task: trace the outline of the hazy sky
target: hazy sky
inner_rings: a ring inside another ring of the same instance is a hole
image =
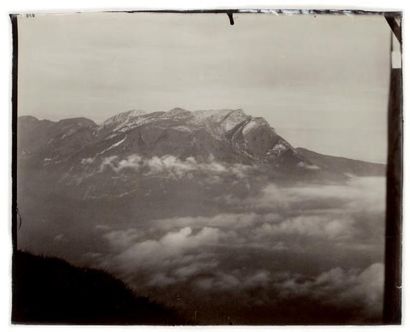
[[[235,26],[230,26],[226,14],[167,14],[85,13],[66,15],[38,15],[34,18],[19,17],[19,115],[28,115],[55,120],[71,117],[85,116],[99,122],[117,113],[133,109],[149,111],[167,110],[179,106],[190,110],[228,108],[241,108],[248,114],[265,117],[277,131],[294,146],[302,146],[319,152],[365,160],[385,162],[387,153],[387,100],[388,94],[390,29],[382,16],[281,16],[266,14],[235,14]]]

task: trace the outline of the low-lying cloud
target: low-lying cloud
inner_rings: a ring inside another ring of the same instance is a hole
[[[313,278],[303,281],[298,280],[298,276],[289,276],[286,281],[277,282],[275,286],[279,290],[279,296],[286,298],[292,297],[301,298],[313,298],[327,304],[346,309],[355,309],[360,310],[362,315],[367,316],[373,316],[381,315],[383,302],[384,264],[380,263],[375,263],[362,270],[356,269],[345,269],[338,267],[322,273]]]
[[[235,197],[230,194],[223,197],[227,204],[236,205],[241,205],[245,204],[248,208],[259,209],[285,208],[296,207],[297,203],[301,207],[306,205],[310,207],[316,206],[320,210],[333,207],[349,210],[367,209],[370,205],[374,211],[384,211],[385,201],[385,178],[379,177],[352,177],[347,183],[341,184],[302,184],[295,186],[283,186],[273,183],[266,185],[257,195],[244,199]]]
[[[282,303],[317,303],[320,307],[344,310],[359,319],[378,320],[381,316],[383,289],[383,255],[385,186],[383,178],[352,178],[348,183],[338,185],[330,184],[300,185],[292,187],[269,183],[255,195],[240,197],[233,194],[214,197],[223,206],[219,214],[178,216],[149,220],[143,227],[109,228],[99,225],[95,228],[110,247],[109,254],[94,256],[94,264],[118,275],[140,293],[154,294],[156,290],[162,289],[161,294],[181,289],[194,301],[202,301],[208,298],[212,302],[235,300],[238,306],[256,305],[274,308]],[[180,162],[176,159],[155,160],[147,163],[137,158],[133,161],[113,163],[117,169],[127,167],[135,162],[142,162],[159,172],[176,167]],[[200,165],[192,161],[192,165],[180,167],[185,173]],[[207,165],[217,172],[224,172],[224,168]]]
[[[239,178],[244,178],[246,173],[253,167],[241,164],[226,164],[215,161],[211,156],[207,162],[199,162],[193,157],[189,157],[183,160],[172,155],[165,155],[160,157],[156,156],[149,158],[145,158],[136,154],[132,154],[122,159],[115,155],[103,158],[97,171],[102,172],[108,169],[118,173],[125,170],[131,170],[136,172],[140,172],[148,176],[167,176],[176,179],[181,179],[185,177],[192,178],[193,174],[200,173],[209,176],[207,177],[221,175],[233,175]],[[89,163],[87,158],[83,163]]]

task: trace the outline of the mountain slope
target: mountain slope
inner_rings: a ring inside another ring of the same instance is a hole
[[[296,148],[297,152],[301,155],[306,158],[319,167],[323,170],[328,170],[337,171],[341,173],[350,174],[358,176],[384,176],[386,170],[385,165],[381,164],[349,159],[347,158],[330,156],[321,154],[302,148]]]
[[[192,112],[178,107],[166,112],[146,113],[142,111],[129,111],[115,115],[99,125],[85,118],[67,119],[56,122],[41,120],[28,116],[20,117],[18,123],[18,172],[21,192],[36,188],[37,194],[70,196],[77,199],[96,199],[104,197],[142,196],[151,191],[161,190],[155,195],[162,195],[162,186],[166,183],[169,188],[175,185],[175,190],[180,191],[181,182],[187,190],[198,191],[197,185],[203,188],[216,188],[223,183],[219,190],[251,191],[253,187],[260,187],[264,181],[274,181],[284,183],[293,183],[297,181],[346,181],[352,176],[363,176],[384,175],[384,165],[375,164],[321,155],[301,148],[296,149],[277,133],[264,118],[248,116],[242,109],[209,110]]]
[[[180,319],[173,311],[142,297],[136,297],[124,283],[102,271],[91,269],[83,269],[72,266],[61,259],[35,256],[24,252],[19,251],[14,254],[15,273],[12,278],[14,283],[12,319],[13,323],[48,324],[159,324],[182,324],[187,322]]]
[[[197,161],[206,162],[210,159],[225,163],[239,163],[247,165],[264,165],[273,170],[288,173],[311,173],[319,170],[323,167],[327,172],[342,173],[346,171],[340,164],[342,159],[319,158],[318,154],[314,155],[303,149],[295,149],[272,128],[265,119],[247,115],[241,110],[215,110],[191,112],[180,108],[176,108],[166,112],[145,113],[141,111],[130,111],[118,114],[97,125],[90,120],[82,118],[61,120],[57,122],[42,120],[27,116],[19,118],[18,139],[19,163],[30,162],[31,166],[68,169],[79,164],[84,160],[101,162],[105,157],[116,156],[122,159],[134,154],[147,158],[171,155],[182,160],[192,157]],[[352,165],[346,168],[352,174],[362,175],[379,167],[369,164]]]

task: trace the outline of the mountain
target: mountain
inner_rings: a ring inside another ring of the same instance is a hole
[[[181,159],[193,157],[199,160],[206,160],[211,156],[217,160],[225,162],[239,162],[247,164],[269,162],[276,165],[289,161],[298,162],[297,152],[273,130],[263,118],[253,118],[247,115],[241,110],[225,110],[189,112],[178,107],[167,112],[156,112],[147,114],[141,111],[130,111],[118,114],[108,119],[98,126],[90,120],[84,119],[68,119],[53,123],[45,120],[40,121],[32,117],[19,117],[19,145],[18,150],[22,159],[41,158],[50,164],[60,163],[64,160],[76,160],[76,158],[92,158],[97,156],[102,157],[114,154],[125,156],[129,153],[136,153],[146,157],[172,155]]]
[[[130,323],[142,320],[128,307],[162,309],[130,298],[122,288],[92,271],[82,273],[58,261],[42,260],[39,256],[57,257],[76,266],[85,266],[104,270],[122,280],[137,294],[174,310],[188,320],[205,323],[232,322],[232,312],[237,323],[306,322],[323,322],[323,311],[332,322],[347,315],[320,300],[297,297],[286,302],[287,292],[279,293],[276,284],[282,284],[282,275],[295,275],[290,285],[296,284],[328,287],[315,281],[313,273],[321,273],[335,266],[344,266],[347,260],[369,265],[379,256],[367,250],[378,236],[379,220],[384,221],[367,198],[367,181],[383,184],[383,179],[360,179],[359,176],[384,176],[385,166],[342,158],[326,156],[301,148],[295,148],[263,118],[253,117],[238,109],[195,111],[175,108],[166,112],[147,113],[140,110],[131,110],[114,116],[99,124],[84,118],[67,119],[55,122],[27,116],[18,118],[17,139],[17,203],[19,214],[17,238],[17,249],[37,255],[16,257],[22,262],[15,281],[27,311],[24,316],[14,316],[15,321],[69,321],[65,313],[74,313],[70,322],[97,322],[98,312],[103,312],[107,322],[118,322],[124,313]],[[356,245],[350,250],[351,243],[360,243],[365,253],[357,253]],[[357,226],[359,236],[351,238],[352,229]],[[87,305],[96,308],[86,318]],[[101,293],[94,285],[101,285],[108,290]],[[371,213],[366,214],[362,204],[368,205]],[[281,275],[278,279],[268,279],[277,272]],[[257,306],[261,299],[267,299],[266,305]],[[286,249],[294,243],[296,250]],[[47,294],[41,303],[35,302]]]
[[[156,190],[155,181],[162,185],[167,181],[174,180],[171,185],[189,181],[184,187],[189,187],[193,181],[200,183],[222,178],[224,182],[233,183],[239,180],[251,182],[247,187],[259,181],[272,180],[282,183],[300,181],[346,181],[352,176],[374,176],[383,175],[385,171],[384,165],[322,155],[302,148],[295,148],[275,131],[264,118],[248,116],[242,109],[209,110],[192,112],[181,108],[175,108],[166,112],[146,113],[140,110],[133,110],[115,115],[99,125],[86,118],[67,119],[54,122],[29,116],[20,117],[18,121],[18,174],[24,186],[36,187],[38,191],[49,192],[52,187],[60,194],[91,199],[112,196],[122,196],[138,192],[143,184]]]
[[[18,236],[21,247],[69,259],[81,254],[92,247],[97,224],[111,225],[115,228],[147,223],[151,220],[176,216],[205,216],[236,211],[234,207],[227,209],[227,202],[232,199],[236,202],[260,194],[267,183],[286,186],[300,184],[304,182],[319,183],[347,182],[353,176],[384,176],[385,166],[342,158],[326,156],[294,147],[276,132],[265,119],[248,115],[241,110],[212,110],[191,112],[178,107],[166,112],[146,113],[142,111],[130,111],[116,115],[99,124],[84,118],[67,119],[55,122],[27,116],[18,118],[17,163],[17,201],[22,220],[22,229]],[[69,250],[62,250],[64,241],[54,241],[60,237],[61,232],[71,241]]]
[[[93,121],[83,118],[68,119],[55,122],[37,119],[31,116],[20,117],[18,123],[18,149],[19,163],[28,164],[32,167],[44,167],[50,169],[68,170],[74,168],[98,168],[106,157],[115,156],[120,160],[124,160],[131,155],[137,155],[142,158],[173,156],[182,162],[192,157],[197,162],[207,163],[211,160],[230,164],[237,163],[245,165],[263,167],[264,171],[288,174],[308,175],[324,173],[343,177],[345,172],[354,175],[383,175],[384,165],[373,164],[321,155],[301,148],[296,149],[277,133],[264,118],[249,116],[240,109],[232,110],[210,110],[193,112],[179,108],[175,108],[169,111],[149,113],[134,110],[118,114],[97,125]]]

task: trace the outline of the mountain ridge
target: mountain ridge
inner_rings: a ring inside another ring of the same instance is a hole
[[[54,150],[58,150],[55,145],[68,146],[66,152],[83,151],[89,149],[89,144],[98,146],[101,150],[94,155],[103,155],[108,152],[121,152],[121,146],[132,136],[132,145],[145,152],[152,148],[153,154],[160,155],[173,154],[172,148],[178,151],[177,156],[184,159],[190,156],[206,159],[207,155],[202,155],[197,150],[204,149],[208,155],[229,162],[235,161],[247,164],[257,162],[279,164],[283,162],[288,166],[307,164],[312,171],[316,165],[312,160],[328,168],[335,163],[329,162],[329,158],[344,158],[321,154],[316,152],[312,153],[302,147],[295,148],[277,133],[264,118],[247,115],[242,109],[201,110],[191,111],[177,107],[165,112],[154,112],[148,113],[141,110],[131,110],[119,113],[105,120],[99,125],[93,121],[84,117],[70,118],[57,121],[40,120],[33,116],[24,115],[18,118],[19,132],[19,145],[18,150],[24,155],[39,152],[41,148],[32,150],[29,146],[37,143],[43,148],[48,145],[54,146]],[[174,141],[185,147],[181,149],[162,143],[165,147],[159,148],[161,140]],[[43,159],[52,160],[57,158],[43,155]],[[327,159],[327,163],[318,160],[320,155]],[[224,146],[215,147],[219,141],[224,141]],[[68,140],[75,136],[80,139],[75,142]],[[41,131],[40,139],[35,137],[38,133],[32,131]],[[380,168],[384,165],[366,162]],[[358,160],[345,158],[353,162]],[[132,150],[128,143],[128,149]],[[89,158],[93,156],[83,156]]]
[[[17,159],[18,176],[25,190],[33,188],[47,196],[52,194],[74,199],[91,200],[114,198],[119,200],[126,196],[144,197],[153,190],[160,199],[168,200],[168,196],[163,194],[165,185],[179,191],[182,184],[187,191],[197,192],[200,186],[206,191],[227,191],[231,190],[248,193],[268,182],[291,184],[302,182],[346,182],[353,176],[385,176],[385,165],[375,164],[312,153],[308,150],[294,147],[284,138],[277,133],[264,118],[250,116],[241,109],[228,109],[192,112],[181,108],[174,108],[166,112],[145,113],[139,110],[132,110],[114,115],[99,125],[86,118],[65,119],[55,122],[25,116],[18,119]],[[205,197],[213,194],[203,193]]]

